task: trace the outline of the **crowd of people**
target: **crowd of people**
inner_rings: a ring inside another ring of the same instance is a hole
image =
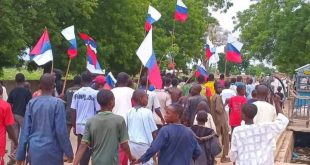
[[[157,164],[162,165],[215,165],[217,156],[220,162],[233,162],[238,165],[270,165],[274,164],[273,152],[276,146],[276,138],[287,126],[288,120],[283,114],[282,109],[284,100],[280,88],[273,98],[272,104],[266,101],[269,90],[266,85],[254,82],[252,77],[225,78],[222,74],[217,80],[212,73],[206,77],[202,76],[182,80],[171,74],[163,74],[163,89],[155,89],[145,76],[141,77],[137,85],[125,71],[118,74],[116,86],[112,88],[108,85],[103,75],[94,76],[88,71],[74,77],[72,85],[62,92],[61,77],[57,72],[53,74],[45,73],[40,79],[39,89],[32,93],[30,89],[31,84],[27,83],[23,74],[19,73],[15,76],[16,86],[7,96],[5,86],[0,86],[0,165],[4,165],[4,158],[6,150],[6,131],[11,142],[11,146],[7,153],[10,159],[8,164],[55,165],[60,165],[66,162],[76,165],[87,165],[91,162],[95,165]],[[77,148],[73,149],[69,138],[72,133],[77,137]]]

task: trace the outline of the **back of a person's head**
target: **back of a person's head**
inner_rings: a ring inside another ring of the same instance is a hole
[[[203,84],[201,83],[205,83],[205,77],[203,75],[199,75],[197,78],[198,83]]]
[[[81,76],[81,81],[84,83],[91,83],[92,81],[92,75],[88,72],[86,71],[82,73]]]
[[[147,85],[147,80],[148,82],[147,76],[142,76],[144,77],[141,77],[140,81],[140,85],[145,86]]]
[[[256,98],[257,96],[257,91],[254,89],[251,94],[252,98]]]
[[[24,74],[20,73],[17,73],[15,77],[15,81],[18,83],[24,83],[25,82],[25,78]]]
[[[208,113],[205,111],[200,111],[197,113],[197,117],[196,118],[197,122],[201,122],[204,123],[208,121]]]
[[[249,119],[254,119],[255,115],[256,117],[257,111],[257,106],[254,104],[250,104],[246,103],[248,104],[243,105],[242,110],[242,112],[245,116],[246,117]]]
[[[109,103],[113,100],[114,100],[114,96],[113,93],[109,90],[107,90],[103,89],[99,91],[97,95],[97,99],[98,103],[101,107],[105,107],[108,106]]]
[[[164,83],[162,84],[165,84],[163,85],[167,87],[171,85],[171,81],[172,81],[170,77],[164,77]]]
[[[241,84],[237,86],[237,92],[240,93],[241,91],[246,89],[246,86],[242,84]]]
[[[213,75],[212,73],[208,75],[208,81],[214,81],[214,73]]]
[[[172,86],[176,87],[177,86],[179,82],[177,78],[173,78],[171,83],[172,85]]]
[[[220,76],[220,80],[221,78],[222,80],[225,78],[224,74],[221,74]]]
[[[231,88],[230,87],[230,83],[227,79],[224,83],[224,87],[227,89]]]
[[[281,86],[278,86],[277,89],[278,92],[281,92],[282,88]]]
[[[82,82],[81,77],[80,75],[76,75],[73,79],[74,86],[75,85],[81,85],[81,80]]]
[[[127,86],[129,78],[129,75],[128,74],[124,72],[120,72],[117,76],[117,80],[118,84],[126,85]]]
[[[237,76],[236,82],[237,81],[238,82],[242,82],[242,76]]]
[[[169,106],[173,107],[175,113],[177,113],[180,119],[182,117],[183,113],[184,110],[182,105],[175,103],[173,103]]]
[[[236,82],[236,78],[231,78],[231,82],[230,80],[231,84],[237,83]]]

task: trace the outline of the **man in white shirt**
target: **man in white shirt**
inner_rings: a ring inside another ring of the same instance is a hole
[[[128,87],[129,78],[130,78],[128,74],[124,72],[120,72],[117,76],[117,87],[111,90],[114,95],[115,99],[115,107],[114,107],[112,112],[125,118],[126,120],[126,115],[130,110],[132,107],[131,99],[134,91],[132,88]]]
[[[246,82],[247,83],[246,88],[246,96],[248,100],[252,99],[252,91],[255,90],[255,84],[253,84],[253,78],[251,77],[247,77]]]
[[[157,97],[160,104],[160,110],[162,115],[164,116],[166,113],[166,112],[165,108],[171,104],[172,103],[171,98],[169,93],[163,89],[158,89],[154,92],[156,92]],[[153,111],[153,115],[156,123],[158,127],[160,127],[164,124],[158,115],[154,112]]]
[[[245,122],[245,124],[235,128],[232,135],[230,157],[231,161],[235,162],[238,165],[274,165],[274,158],[272,146],[273,146],[273,139],[284,131],[289,122],[288,118],[283,115],[282,109],[280,106],[280,100],[278,97],[274,99],[277,109],[278,115],[275,121],[266,123],[254,124],[253,119],[258,111],[256,105],[252,104],[245,104],[242,109],[242,118]]]
[[[267,86],[263,85],[258,85],[257,87],[256,85],[257,97],[257,101],[253,103],[257,106],[257,113],[254,119],[254,123],[256,124],[268,122],[273,122],[275,119],[277,115],[276,112],[276,108],[265,100],[268,94],[268,90]]]
[[[72,115],[72,124],[74,129],[74,133],[77,135],[78,139],[78,146],[80,145],[82,137],[84,133],[86,123],[88,119],[92,117],[100,110],[100,106],[97,101],[97,95],[98,91],[91,88],[92,78],[90,73],[84,72],[81,74],[82,84],[83,87],[76,91],[73,95],[71,105],[72,110],[73,108]],[[91,154],[91,150],[89,148],[85,153],[80,163],[82,165],[88,165],[90,158]]]
[[[132,153],[134,157],[141,157],[146,151],[150,146],[156,133],[157,128],[152,114],[151,110],[144,108],[147,105],[148,101],[148,97],[144,90],[138,89],[133,94],[133,95],[132,99],[135,105],[127,114],[127,116],[125,120],[127,125],[129,137],[129,144],[131,152]],[[151,160],[143,164],[149,165],[153,165],[153,161]]]
[[[160,109],[160,103],[157,96],[156,92],[154,91],[147,90],[146,89],[148,84],[149,86],[150,84],[149,82],[147,85],[147,81],[148,81],[146,76],[145,76],[141,78],[139,90],[140,89],[146,90],[147,94],[148,96],[148,103],[146,107],[148,109],[149,109],[159,117],[162,123],[165,123],[164,120],[163,116]]]

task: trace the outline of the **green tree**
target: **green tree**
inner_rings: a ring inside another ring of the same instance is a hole
[[[278,1],[270,0],[261,0],[261,1],[253,5],[248,9],[242,12],[237,15],[239,21],[237,24],[236,29],[241,30],[241,39],[244,44],[244,49],[248,51],[252,56],[260,60],[266,59],[270,61],[278,67],[279,71],[283,72],[292,73],[297,68],[310,62],[310,21],[309,17],[310,13],[310,4],[303,0]]]

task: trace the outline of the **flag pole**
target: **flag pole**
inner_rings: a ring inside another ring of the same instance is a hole
[[[62,94],[64,94],[67,82],[68,74],[71,63],[71,61],[73,60],[69,59],[66,72],[64,83],[62,91],[61,95]]]
[[[174,35],[175,32],[175,22],[176,22],[174,18],[173,24],[172,37],[172,47],[173,49],[174,40],[175,35],[174,37],[175,33]],[[172,67],[173,71],[173,76],[175,72],[175,68],[174,64],[175,66],[174,62],[174,58],[172,55],[173,69]]]
[[[54,60],[52,60],[51,73],[52,74],[53,73],[54,65]]]

